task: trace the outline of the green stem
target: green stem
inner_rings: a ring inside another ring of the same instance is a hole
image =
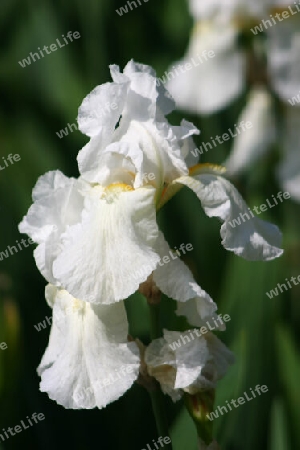
[[[159,385],[157,384],[156,389],[150,392],[151,401],[154,415],[156,423],[158,433],[162,438],[169,437],[169,433],[164,401],[164,397]],[[172,450],[172,443],[171,443],[164,446],[164,448]]]
[[[162,438],[169,437],[169,434],[167,416],[165,406],[164,396],[161,390],[159,383],[155,381],[154,388],[149,391],[151,399],[153,411],[156,423],[158,433]],[[148,303],[150,312],[150,330],[151,338],[154,339],[160,338],[162,335],[162,331],[160,325],[160,311],[159,304],[152,304]],[[164,449],[172,450],[172,443],[168,444],[165,444]]]
[[[152,340],[157,339],[162,337],[162,331],[160,325],[160,305],[158,304],[149,304],[148,302],[150,314],[150,332],[151,338]]]

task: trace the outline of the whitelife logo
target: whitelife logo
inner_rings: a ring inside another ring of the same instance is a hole
[[[6,350],[8,347],[6,343],[5,342],[1,342],[3,343],[0,343],[0,349],[2,350]]]
[[[291,106],[295,106],[295,105],[300,103],[300,90],[299,93],[295,96],[288,100],[291,105]]]
[[[219,417],[219,413],[222,415],[227,412],[232,411],[232,407],[230,405],[228,401],[226,401],[227,405],[222,407],[218,406],[218,407],[215,411],[210,413],[205,416],[211,421]],[[244,392],[244,396],[237,398],[239,399],[231,400],[230,403],[236,408],[237,408],[241,405],[245,404],[247,402],[245,401],[250,401],[257,397],[256,396],[252,388],[250,388],[250,389],[252,396],[250,397],[249,398],[246,392]],[[257,385],[255,388],[256,393],[260,396],[263,392],[264,393],[268,392],[268,387],[265,385],[259,386],[261,385]]]
[[[218,135],[213,138],[214,137],[210,137],[215,148],[218,144],[221,145],[225,142],[231,139],[236,137],[243,132],[247,131],[247,130],[252,128],[253,126],[252,122],[248,121],[247,122],[241,121],[239,125],[234,124],[234,130],[230,129],[228,129],[228,133],[225,133],[221,136]],[[196,158],[199,155],[201,155],[205,152],[212,149],[213,147],[212,145],[209,141],[205,143],[202,143],[199,149],[197,148],[193,150],[191,150],[192,155]],[[234,132],[235,130],[237,133],[236,135]],[[217,145],[215,141],[219,142],[218,143]]]
[[[148,443],[147,446],[145,449],[140,449],[143,450],[159,450],[159,449],[164,447],[164,445],[167,445],[171,443],[171,441],[170,437],[164,437],[160,436],[156,443],[153,439],[153,443],[155,447],[156,448],[151,447]],[[160,446],[157,445],[160,444]]]
[[[275,14],[275,18],[271,13],[270,18],[272,20],[266,19],[267,20],[262,20],[261,24],[256,26],[253,28],[251,28],[252,33],[255,35],[262,32],[270,27],[272,27],[277,24],[277,23],[287,19],[292,16],[298,14],[300,11],[300,3],[298,3],[294,2],[294,3],[296,10],[295,9],[294,10],[292,5],[288,6],[288,10],[286,10],[282,12],[278,12]]]
[[[63,35],[62,34],[63,41],[64,39],[65,44],[61,43],[59,39],[57,37],[56,42],[58,44],[52,43],[50,46],[44,45],[43,50],[39,47],[38,48],[39,53],[34,53],[30,52],[29,56],[21,61],[18,61],[22,68],[26,68],[25,67],[30,65],[31,63],[36,61],[36,57],[39,60],[45,57],[44,52],[47,54],[50,54],[55,51],[59,49],[57,48],[62,48],[69,44],[69,42],[73,42],[73,37],[74,39],[78,39],[81,37],[79,32],[77,31],[73,32],[69,31],[67,34],[67,38]],[[51,50],[48,50],[48,46],[50,49]],[[69,41],[67,39],[68,37]]]
[[[31,417],[31,419],[27,416],[27,424],[22,420],[20,421],[21,425],[17,425],[13,427],[9,427],[5,430],[4,428],[0,435],[0,437],[2,441],[3,442],[8,439],[12,436],[15,436],[15,433],[19,433],[26,429],[30,428],[30,426],[34,426],[34,422],[33,424],[31,420],[32,419],[37,425],[38,421],[41,421],[45,419],[45,417],[43,413],[36,414],[38,413],[34,412]]]
[[[136,378],[134,374],[132,374],[134,368],[130,366],[122,366],[120,370],[115,369],[115,374],[110,373],[109,377],[102,380],[99,380],[94,383],[90,387],[80,391],[75,395],[77,401],[82,401],[86,397],[94,395],[94,391],[97,385],[97,391],[99,388],[104,390],[107,386],[112,385],[121,379],[126,378],[130,380],[135,381]]]
[[[206,321],[206,326],[201,326],[200,330],[196,329],[186,331],[186,332],[181,334],[180,339],[169,344],[172,351],[174,351],[178,348],[189,343],[196,338],[201,336],[205,334],[210,330],[211,331],[225,328],[224,322],[227,322],[231,320],[231,317],[227,314],[222,317],[222,314],[219,314],[217,318],[212,318],[213,322],[214,322],[215,326],[211,326],[211,321]]]
[[[287,291],[295,286],[299,285],[300,283],[300,275],[297,276],[299,277],[291,277],[289,281],[287,277],[286,279],[286,283],[288,284],[283,283],[283,284],[278,283],[276,288],[275,288],[269,292],[266,293],[266,294],[269,298],[270,299],[279,295],[279,293],[284,293],[283,288]],[[290,285],[292,281],[294,285]],[[298,283],[297,281],[298,279]]]
[[[182,243],[179,247],[179,251],[175,246],[175,251],[171,250],[170,249],[169,254],[170,256],[166,255],[162,257],[158,263],[158,265],[162,267],[166,264],[170,263],[173,260],[179,259],[177,258],[182,256],[181,255],[180,251],[185,255],[187,251],[192,251],[193,249],[193,245],[189,243],[190,244],[184,244]],[[144,274],[148,272],[151,267],[148,265],[144,265],[146,266],[143,266],[137,271],[132,275],[135,279],[139,278]],[[151,173],[147,176],[151,179],[150,177]],[[175,255],[177,254],[178,256]]]
[[[13,154],[15,155],[10,154],[6,157],[2,157],[3,162],[0,162],[0,171],[4,170],[15,163],[21,160],[21,158],[19,154]],[[3,167],[2,165],[3,163]]]
[[[216,57],[215,52],[211,50],[209,51],[203,50],[201,54],[197,54],[197,58],[191,58],[190,61],[184,64],[178,64],[177,66],[173,66],[169,73],[167,70],[161,78],[157,77],[156,82],[157,86],[163,85],[170,81],[176,77],[186,73],[194,68],[199,66],[210,59]]]
[[[283,201],[291,198],[291,196],[289,192],[284,192],[283,194],[280,190],[280,192],[276,194],[277,200],[274,195],[272,195],[272,200],[271,200],[267,199],[266,200],[266,204],[262,204],[258,207],[254,205],[253,209],[257,215],[259,215],[264,212],[266,212],[268,208],[272,208],[283,202]],[[228,222],[232,228],[234,228],[249,220],[256,217],[252,211],[251,208],[248,208],[250,215],[246,212],[244,213],[240,213],[238,217]],[[274,204],[272,201],[273,199]]]
[[[139,7],[137,6],[142,6],[141,0],[137,0],[135,1],[127,1],[127,5],[124,6],[116,10],[115,10],[119,16],[123,16],[121,15],[128,13],[131,9],[131,11],[137,8]],[[150,0],[143,0],[144,2],[145,3],[146,3]],[[129,11],[128,9],[128,5],[130,9]]]
[[[24,248],[26,248],[30,245],[34,244],[34,241],[30,238],[28,238],[27,241],[24,239],[21,240],[21,243],[17,240],[15,242],[18,247],[18,248],[14,245],[12,246],[8,246],[6,250],[0,252],[0,261],[4,260],[3,259],[3,258],[7,258],[12,255],[13,255]],[[22,245],[20,245],[23,244],[24,246],[23,248]],[[28,241],[28,245],[27,243]]]
[[[118,106],[117,103],[113,102],[111,103],[107,102],[101,109],[96,112],[94,112],[92,117],[98,118],[102,118],[111,113],[111,111],[112,111],[116,110]],[[68,123],[66,128],[62,129],[58,132],[56,132],[56,135],[61,139],[66,136],[67,136],[74,131],[78,131],[78,127],[76,123],[72,123],[72,124]]]

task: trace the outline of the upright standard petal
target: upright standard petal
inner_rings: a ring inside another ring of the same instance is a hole
[[[222,172],[213,166],[203,164],[190,171],[195,177],[182,177],[174,182],[187,186],[195,192],[201,202],[206,214],[210,217],[217,217],[223,222],[221,229],[222,245],[227,249],[248,260],[271,260],[281,255],[284,251],[280,248],[281,244],[282,236],[277,226],[261,220],[252,213],[234,186],[227,180],[220,176]]]
[[[161,113],[165,115],[169,114],[175,107],[174,101],[168,91],[162,86],[157,83],[156,74],[152,67],[138,63],[132,60],[130,60],[124,69],[123,73],[120,73],[119,67],[115,65],[110,65],[111,74],[114,81],[118,83],[123,83],[129,80],[130,86],[126,105],[123,114],[132,119],[144,120],[155,119]]]
[[[78,124],[80,131],[90,137],[95,137],[103,130],[107,130],[112,133],[119,119],[124,107],[127,96],[127,91],[129,82],[119,83],[106,83],[95,88],[83,101],[78,112]]]
[[[164,86],[159,85],[153,69],[148,66],[129,61],[122,74],[118,66],[111,66],[111,72],[114,82],[106,85],[97,87],[84,101],[79,111],[79,117],[91,139],[79,153],[78,158],[79,169],[83,179],[91,183],[98,183],[104,186],[114,182],[130,183],[136,188],[147,184],[149,174],[154,176],[153,185],[160,191],[163,187],[164,183],[188,173],[184,152],[184,142],[192,134],[197,132],[195,128],[185,123],[178,127],[172,127],[164,116],[175,108],[174,102]],[[92,118],[102,106],[102,97],[114,99],[114,90],[122,94],[117,110],[106,117],[105,121]]]
[[[194,135],[200,135],[201,131],[196,128],[194,124],[183,119],[180,127],[173,127],[174,131],[178,138],[181,145],[181,149],[182,155],[185,160],[187,166],[189,167],[193,166],[197,163],[199,158],[195,162],[195,156],[191,153],[197,148],[192,137]]]
[[[130,186],[114,184],[106,188],[95,187],[86,198],[81,223],[69,228],[64,235],[61,253],[54,262],[53,271],[56,278],[73,296],[89,302],[107,304],[122,300],[134,293],[156,267],[160,257],[153,249],[158,233],[154,200],[155,189],[149,187],[133,190]],[[142,266],[147,266],[148,270],[140,273],[139,277],[135,276]]]
[[[109,306],[95,306],[72,297],[67,291],[47,286],[47,294],[53,305],[53,321],[49,343],[38,370],[41,380],[40,388],[42,392],[47,392],[50,398],[66,408],[81,409],[102,408],[121,397],[131,386],[138,376],[140,362],[138,346],[133,342],[127,342],[128,325],[123,302]]]
[[[125,120],[121,121],[119,130],[117,130],[117,139],[121,144],[125,143],[132,148],[134,143],[138,147],[143,159],[143,173],[136,172],[137,177],[135,181],[135,187],[140,187],[140,180],[143,180],[145,175],[152,173],[154,176],[154,184],[159,192],[165,184],[180,176],[188,173],[188,169],[182,151],[182,146],[186,138],[188,138],[188,134],[184,135],[185,129],[181,126],[181,134],[178,130],[179,127],[172,127],[165,119],[160,121],[150,120],[142,123],[134,120],[129,122]]]

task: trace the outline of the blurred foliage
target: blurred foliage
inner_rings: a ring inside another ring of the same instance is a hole
[[[115,12],[125,1],[108,0],[66,1],[2,0],[0,19],[1,52],[0,77],[1,84],[0,161],[10,153],[20,153],[21,161],[0,172],[0,205],[1,221],[0,252],[20,238],[17,226],[31,203],[31,191],[38,177],[49,170],[59,169],[69,176],[78,176],[76,155],[88,139],[76,130],[60,140],[56,132],[75,122],[78,107],[86,94],[97,85],[110,80],[108,65],[114,63],[123,67],[131,58],[154,67],[160,77],[171,63],[182,56],[188,42],[192,21],[188,14],[185,0],[152,0],[121,17]],[[216,432],[224,450],[287,450],[300,448],[299,329],[300,321],[299,288],[295,288],[271,300],[265,294],[287,276],[300,275],[299,205],[289,202],[271,210],[264,217],[278,224],[284,232],[286,253],[282,259],[269,263],[248,263],[225,252],[220,243],[218,222],[205,216],[197,199],[190,191],[182,190],[160,213],[159,222],[171,246],[192,242],[194,250],[186,260],[201,285],[214,298],[223,314],[230,314],[232,319],[221,339],[236,353],[236,363],[219,386],[216,405],[237,397],[257,384],[267,384],[269,392],[215,421]],[[0,287],[0,341],[8,342],[8,349],[0,354],[0,397],[1,401],[0,428],[13,426],[35,411],[44,413],[47,420],[0,444],[2,449],[62,449],[68,447],[78,450],[97,448],[108,450],[140,450],[157,435],[149,397],[139,386],[134,386],[123,398],[101,411],[73,411],[63,409],[39,391],[36,369],[47,344],[50,329],[37,332],[34,325],[43,320],[50,311],[44,300],[44,281],[35,266],[31,246],[0,262],[0,280],[10,280],[9,294]],[[279,189],[269,171],[273,162],[268,159],[247,177],[235,181],[251,206],[259,204]],[[174,450],[196,450],[196,436],[191,420],[180,403],[174,405],[167,399]],[[228,109],[208,118],[189,117],[202,131],[197,143],[208,140],[212,134],[223,134],[234,123],[245,102],[244,96]],[[144,300],[136,294],[131,302],[127,302],[132,335],[140,337],[145,343],[149,341],[148,313]],[[39,47],[50,44],[69,31],[80,31],[80,39],[24,68],[17,63]],[[175,303],[165,298],[161,323],[168,328],[179,326],[182,330],[186,324],[174,316]],[[230,142],[209,152],[209,161],[221,163],[230,150]],[[177,112],[170,117],[177,124],[184,115]]]

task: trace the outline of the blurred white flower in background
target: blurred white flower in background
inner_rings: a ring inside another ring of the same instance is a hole
[[[213,50],[216,54],[215,58],[204,62],[182,76],[174,76],[166,86],[176,101],[177,106],[187,111],[202,114],[212,114],[227,106],[241,94],[246,85],[246,77],[247,53],[244,47],[238,43],[238,34],[246,30],[249,34],[252,26],[265,18],[270,20],[268,13],[280,10],[286,6],[285,2],[237,0],[219,0],[211,1],[189,0],[190,10],[196,23],[191,38],[190,44],[185,58],[178,63],[184,64],[204,50]],[[270,75],[274,88],[280,97],[286,101],[295,95],[300,89],[300,43],[299,18],[292,16],[287,20],[280,22],[265,29],[267,37],[266,46]]]
[[[266,30],[267,35],[266,50],[268,65],[268,69],[273,88],[281,100],[285,103],[289,103],[289,100],[298,94],[300,90],[300,13],[287,19]],[[300,101],[298,106],[300,108]]]
[[[190,0],[190,10],[196,22],[187,54],[178,64],[184,64],[205,49],[215,51],[215,58],[204,62],[186,73],[172,78],[167,84],[180,109],[202,115],[211,114],[225,108],[242,93],[250,81],[250,89],[246,106],[242,112],[239,121],[249,121],[254,124],[251,130],[241,134],[234,140],[232,152],[224,164],[228,169],[230,175],[237,175],[251,168],[252,164],[264,156],[276,142],[281,145],[283,156],[277,170],[277,176],[282,188],[289,191],[294,200],[300,201],[300,159],[299,155],[300,139],[300,118],[299,114],[300,104],[300,15],[296,8],[289,12],[289,18],[272,22],[271,17],[286,10],[290,3],[282,1],[251,2],[247,0],[210,1]],[[272,95],[273,90],[282,103],[283,124],[276,122],[275,101]],[[261,39],[263,33],[251,33],[262,19],[269,20],[266,27],[261,29],[265,32],[265,39]],[[247,46],[238,43],[238,36],[243,33],[249,36]]]
[[[275,106],[271,95],[263,88],[255,88],[250,92],[248,102],[241,116],[241,120],[250,120],[254,125],[252,129],[238,136],[234,141],[232,150],[228,158],[224,163],[228,170],[228,174],[232,176],[239,175],[249,170],[253,169],[255,163],[257,163],[272,149],[272,145],[277,144],[281,147],[282,158],[281,158],[277,168],[276,175],[279,183],[282,189],[290,193],[293,200],[300,202],[300,107],[289,106],[285,106],[284,113],[284,122],[277,126],[274,111]]]
[[[175,68],[181,65],[189,64],[191,60],[195,60],[198,65],[183,75],[174,76],[167,82],[167,87],[174,98],[178,107],[191,113],[210,114],[225,107],[241,93],[245,87],[245,59],[243,54],[237,45],[238,31],[235,27],[223,22],[204,23],[199,22],[194,29],[187,53],[184,58],[174,64]],[[213,50],[215,57],[207,61],[199,62],[202,52]]]
[[[246,86],[246,56],[238,44],[238,38],[241,26],[248,25],[257,17],[263,15],[266,11],[266,2],[259,0],[252,2],[245,0],[190,0],[190,10],[193,17],[196,22],[187,52],[184,59],[175,64],[184,64],[201,54],[203,50],[215,52],[215,58],[204,62],[183,76],[176,76],[168,82],[167,87],[174,98],[178,107],[190,112],[202,114],[211,114],[225,107],[242,93]]]
[[[253,88],[250,92],[245,109],[241,112],[240,121],[250,121],[254,126],[245,133],[238,135],[234,140],[232,151],[228,159],[224,164],[227,168],[229,174],[239,174],[249,167],[250,165],[255,163],[257,159],[266,153],[276,141],[276,127],[273,100],[268,91],[261,86]]]
[[[195,20],[212,20],[218,22],[223,22],[227,23],[230,21],[234,21],[239,18],[241,20],[247,20],[251,18],[263,15],[267,10],[271,0],[255,0],[251,1],[247,0],[189,0],[190,11]]]
[[[294,200],[300,202],[300,107],[288,107],[285,118],[283,142],[283,160],[278,168],[277,175],[284,189],[289,192]]]

